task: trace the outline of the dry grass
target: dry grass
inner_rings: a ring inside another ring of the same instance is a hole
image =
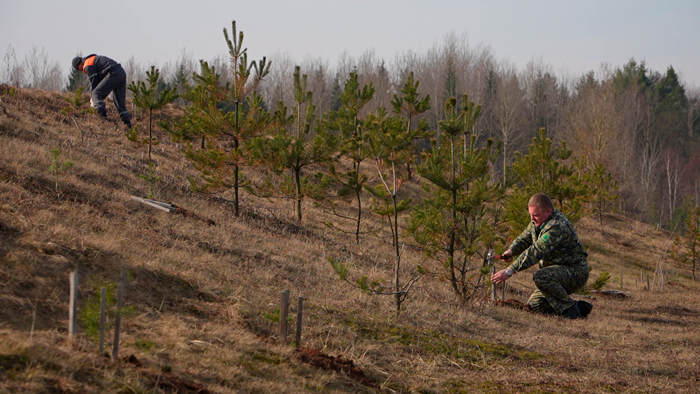
[[[667,252],[669,234],[621,217],[607,216],[604,237],[595,222],[585,219],[576,226],[590,253],[593,279],[605,270],[613,275],[609,288],[619,288],[620,266],[624,270],[622,290],[632,293],[627,299],[593,298],[594,310],[588,321],[567,321],[480,302],[464,307],[454,299],[446,283],[424,276],[396,318],[392,297],[371,297],[340,281],[325,259],[343,255],[353,260],[351,270],[390,280],[393,260],[387,237],[369,238],[354,246],[353,237],[325,227],[334,217],[307,202],[303,225],[295,224],[292,201],[268,201],[243,194],[243,215],[236,219],[225,199],[206,198],[188,191],[185,175],[196,175],[175,146],[163,137],[154,152],[157,174],[164,177],[157,185],[156,198],[186,208],[187,214],[168,214],[130,200],[130,195],[146,196],[150,186],[138,176],[149,171],[144,149],[126,140],[114,119],[108,123],[90,116],[81,123],[86,135],[83,141],[73,123],[59,114],[67,96],[23,89],[14,96],[3,95],[5,113],[0,113],[0,392],[236,393],[303,392],[501,393],[699,392],[700,386],[699,286],[684,271],[662,291],[645,292],[636,283],[641,269],[652,274],[658,263],[672,268]],[[75,343],[67,343],[68,272],[79,268],[81,308],[101,285],[114,284],[122,268],[129,272],[126,302],[134,310],[124,318],[119,361],[97,355],[97,341],[81,333]],[[364,380],[299,361],[291,346],[278,346],[277,325],[267,317],[275,313],[282,289],[291,289],[293,313],[298,295],[306,297],[303,346],[354,361],[366,376]],[[48,169],[54,147],[76,164],[59,178],[58,192]],[[524,302],[532,288],[531,270],[513,277],[511,296]],[[409,268],[424,260],[416,250],[405,248],[403,265]],[[405,191],[415,198],[421,194],[418,185],[409,183]],[[371,218],[371,227],[382,228],[383,222]],[[166,116],[176,116],[178,108],[170,107]]]

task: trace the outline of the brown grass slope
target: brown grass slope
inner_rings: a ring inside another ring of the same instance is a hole
[[[72,120],[60,114],[68,95],[29,90],[12,93],[2,86],[0,122],[0,393],[341,393],[501,393],[700,392],[700,290],[684,271],[661,291],[646,292],[634,286],[641,269],[652,273],[657,264],[673,267],[666,254],[670,235],[621,217],[607,217],[605,237],[594,222],[585,219],[576,226],[590,252],[593,279],[605,270],[613,274],[609,288],[619,288],[620,267],[624,270],[622,290],[632,293],[627,299],[592,298],[595,307],[588,321],[569,321],[483,303],[462,306],[453,297],[447,284],[436,278],[422,277],[397,318],[391,297],[369,296],[339,280],[326,260],[328,256],[351,256],[353,274],[364,273],[391,281],[393,262],[388,237],[370,238],[355,246],[352,237],[322,225],[333,217],[307,202],[304,224],[296,225],[290,201],[266,201],[243,194],[243,216],[235,218],[225,196],[210,198],[189,192],[186,177],[196,175],[176,146],[163,136],[153,155],[158,176],[154,198],[186,208],[186,213],[168,214],[131,200],[130,195],[145,197],[151,189],[139,175],[149,173],[144,148],[127,141],[115,118],[106,122],[91,116],[79,120],[84,140]],[[78,268],[80,275],[80,305],[82,314],[101,286],[114,286],[122,268],[129,272],[125,303],[129,308],[122,322],[120,361],[98,355],[96,340],[83,331],[72,344],[67,339],[69,272]],[[283,289],[291,289],[293,315],[298,296],[305,296],[303,354],[295,353],[293,346],[280,346],[274,316]],[[508,297],[524,301],[532,288],[531,270],[514,276]],[[61,148],[60,160],[72,160],[74,165],[56,178],[49,170],[52,149]],[[424,260],[415,249],[404,248],[404,266],[409,268]],[[409,181],[404,192],[418,195],[420,188]],[[178,109],[171,106],[164,116],[177,116]],[[372,218],[371,226],[381,228],[382,222]]]

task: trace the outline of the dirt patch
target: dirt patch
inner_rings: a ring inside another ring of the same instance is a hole
[[[364,385],[375,389],[379,388],[377,384],[365,375],[363,371],[359,367],[355,366],[352,360],[331,356],[324,353],[316,349],[300,348],[295,352],[294,357],[300,361],[325,370],[332,370],[346,375]]]

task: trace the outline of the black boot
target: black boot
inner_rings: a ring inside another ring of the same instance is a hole
[[[576,302],[582,318],[587,318],[587,317],[590,313],[593,307],[594,306],[590,303],[586,302],[587,301],[578,300]]]
[[[563,317],[570,319],[577,319],[582,318],[582,315],[577,305],[577,303],[574,303],[574,305],[565,310],[562,314]]]
[[[103,107],[98,107],[100,108],[96,108],[96,112],[103,118],[107,118],[107,112],[105,108]]]

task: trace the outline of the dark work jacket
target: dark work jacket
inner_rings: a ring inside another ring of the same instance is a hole
[[[91,86],[91,90],[94,90],[97,86],[113,67],[120,67],[120,64],[113,60],[105,56],[92,54],[84,58],[83,65],[83,72],[88,76]]]

